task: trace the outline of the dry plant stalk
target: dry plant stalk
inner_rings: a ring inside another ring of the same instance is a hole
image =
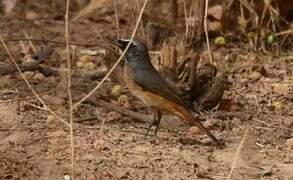
[[[117,39],[121,38],[120,37],[120,33],[119,20],[118,15],[117,4],[117,0],[113,0],[114,11],[115,13],[115,17],[117,32]]]
[[[69,12],[70,0],[67,0],[66,3],[65,22],[65,30],[66,46],[67,64],[68,71],[67,72],[67,87],[69,102],[69,115],[70,121],[69,119],[70,125],[69,123],[70,133],[70,139],[71,161],[71,176],[72,180],[75,180],[75,158],[74,143],[74,139],[73,128],[74,130],[73,124],[74,126],[73,117],[73,103],[72,99],[71,82],[71,69],[70,50],[70,44],[69,25]]]
[[[201,36],[203,31],[203,22],[204,16],[203,18],[204,12],[204,2],[202,1],[195,1],[193,0],[189,3],[191,3],[188,10],[187,7],[189,6],[187,5],[186,0],[183,0],[184,11],[185,19],[185,33],[184,42],[186,46],[190,46],[191,44],[194,40],[197,41],[201,40]]]
[[[142,15],[144,11],[147,4],[148,0],[145,0],[140,12],[139,16],[137,20],[136,25],[133,31],[129,42],[124,51],[113,66],[109,71],[105,77],[98,83],[96,87],[89,92],[86,96],[76,103],[73,107],[75,108],[77,107],[88,98],[98,89],[101,87],[101,86],[114,70],[120,62],[124,56],[129,47],[132,42],[138,28],[141,20],[142,19]]]
[[[246,129],[244,133],[243,137],[239,145],[235,154],[235,155],[232,165],[231,169],[228,176],[227,177],[228,180],[230,180],[232,176],[232,175],[237,163],[237,159],[238,160],[240,155],[241,149],[247,136],[249,129],[249,127],[246,127]]]
[[[206,39],[207,46],[209,58],[209,62],[210,64],[214,64],[214,63],[211,52],[210,47],[208,34],[207,25],[207,18],[208,4],[209,0],[206,0],[205,7],[204,22],[204,27]]]
[[[161,49],[161,59],[162,57],[161,63],[163,67],[172,70],[170,71],[175,71],[176,69],[177,64],[176,46],[171,45],[165,41]]]

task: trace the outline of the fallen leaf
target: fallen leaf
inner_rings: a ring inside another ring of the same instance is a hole
[[[222,45],[226,44],[226,40],[225,37],[221,36],[219,36],[215,38],[215,44],[218,45]]]

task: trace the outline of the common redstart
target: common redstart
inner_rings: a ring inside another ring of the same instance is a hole
[[[178,116],[185,122],[196,126],[218,144],[220,144],[216,137],[207,130],[198,120],[194,118],[193,113],[193,108],[191,104],[184,101],[175,91],[168,82],[164,80],[162,76],[158,73],[150,61],[150,57],[146,46],[141,42],[137,40],[133,40],[130,45],[125,55],[124,75],[125,81],[129,89],[135,96],[141,100],[148,106],[156,110],[157,112],[155,118],[153,122],[148,129],[149,130],[152,126],[156,126],[155,133],[156,134],[159,127],[162,113],[160,112],[168,112]],[[119,39],[118,44],[119,48],[123,51],[126,47],[130,40],[131,39]]]

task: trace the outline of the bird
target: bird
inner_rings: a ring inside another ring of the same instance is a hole
[[[127,86],[130,91],[133,95],[139,99],[147,106],[155,110],[155,117],[153,121],[147,130],[147,133],[155,125],[155,136],[159,128],[161,118],[163,112],[171,113],[177,116],[187,123],[193,126],[196,126],[214,141],[218,144],[221,142],[193,116],[194,109],[191,103],[185,101],[178,95],[174,89],[159,73],[154,67],[151,62],[147,47],[144,43],[140,41],[135,39],[122,38],[117,40],[117,45],[121,51],[125,50],[130,41],[130,44],[128,49],[125,54],[124,59],[124,79]]]

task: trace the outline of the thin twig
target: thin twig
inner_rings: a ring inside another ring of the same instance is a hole
[[[84,101],[92,95],[96,90],[100,88],[100,87],[104,82],[110,75],[114,70],[116,67],[120,62],[124,56],[129,47],[132,42],[137,30],[141,20],[142,16],[142,15],[147,4],[148,0],[145,0],[140,12],[136,25],[133,31],[129,42],[124,51],[117,61],[109,71],[105,77],[100,81],[94,89],[83,98],[74,105],[74,109],[75,108],[81,104]]]
[[[34,95],[43,106],[54,116],[60,121],[65,124],[65,125],[69,127],[69,124],[63,119],[59,116],[50,108],[49,108],[43,100],[31,85],[25,76],[22,72],[20,68],[16,62],[16,61],[12,54],[8,48],[5,42],[1,33],[0,34],[0,39],[3,46],[11,62],[13,63],[17,70],[20,74],[21,78],[25,81],[26,85],[27,85]]]
[[[205,8],[204,23],[204,27],[206,39],[207,46],[208,50],[209,60],[212,65],[213,63],[213,61],[210,48],[208,33],[207,26],[207,16],[208,4],[209,0],[204,1],[206,2],[205,4]]]
[[[183,43],[187,44],[188,32],[188,22],[187,11],[186,2],[187,1],[183,0],[184,11],[185,19],[185,42]]]
[[[67,0],[66,3],[65,22],[65,30],[66,46],[67,64],[68,71],[67,72],[67,88],[69,101],[69,105],[70,131],[70,139],[71,161],[71,176],[72,180],[75,180],[75,169],[74,171],[75,165],[75,160],[74,143],[74,139],[73,128],[74,130],[73,123],[73,103],[72,99],[71,82],[71,69],[70,50],[70,43],[69,24],[69,12],[70,0]]]
[[[42,42],[49,43],[53,43],[59,45],[66,45],[66,42],[62,41],[58,41],[45,39],[27,38],[18,38],[14,39],[6,39],[5,42],[8,43],[12,42],[27,41]],[[117,52],[103,45],[101,45],[105,42],[109,42],[111,45],[111,40],[109,40],[105,39],[105,40],[98,41],[95,43],[86,43],[70,42],[70,45],[82,46],[87,47],[100,47],[107,50],[112,53],[116,53]]]
[[[119,20],[118,15],[117,4],[117,0],[113,0],[113,3],[115,15],[116,24],[117,32],[117,39],[121,38],[120,37],[120,33]]]
[[[33,41],[29,41],[29,45],[30,45],[34,53],[36,53],[37,50],[36,49],[33,43],[31,42]],[[30,37],[25,31],[24,33],[25,37],[28,39],[30,39]]]
[[[241,150],[242,147],[247,136],[249,129],[249,127],[247,127],[245,131],[242,139],[239,145],[235,154],[235,155],[232,165],[231,169],[227,178],[229,180],[230,180],[232,175],[237,163],[237,161],[239,157]]]

